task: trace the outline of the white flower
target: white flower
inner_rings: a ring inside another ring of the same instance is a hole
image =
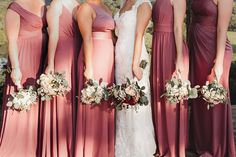
[[[85,104],[100,104],[103,99],[105,100],[105,92],[107,85],[108,84],[104,82],[103,81],[100,85],[98,81],[94,80],[89,80],[86,84],[84,89],[81,90],[81,102]]]
[[[125,93],[131,96],[135,96],[137,92],[135,90],[133,86],[129,86],[125,89]]]
[[[211,107],[212,107],[218,104],[227,102],[228,98],[227,95],[228,93],[226,89],[219,83],[215,80],[214,81],[210,83],[208,80],[205,85],[202,87],[201,92],[203,96],[203,99],[207,102],[209,103],[208,108]]]
[[[35,103],[37,100],[37,92],[33,89],[34,88],[30,86],[28,89],[21,89],[20,91],[12,93],[8,99],[7,107],[8,106],[10,108],[22,111],[23,110],[29,110],[31,106],[31,105],[35,104]]]
[[[119,110],[124,109],[122,108],[127,109],[132,108],[137,109],[139,105],[146,105],[148,104],[148,100],[144,92],[145,87],[140,87],[137,82],[137,80],[131,80],[127,78],[125,83],[121,85],[114,85],[108,89],[110,89],[110,95],[113,99],[113,103],[112,104]],[[133,107],[128,107],[131,106]]]
[[[70,88],[66,79],[65,78],[65,73],[61,73],[57,72],[53,74],[41,74],[40,78],[37,80],[37,84],[39,84],[40,88],[38,88],[38,93],[41,97],[42,100],[45,100],[50,99],[55,96],[63,96],[68,92],[70,91]]]
[[[186,100],[195,98],[199,95],[197,95],[197,91],[199,87],[197,86],[196,86],[193,88],[191,88],[191,84],[189,80],[183,80],[178,77],[178,76],[174,76],[166,83],[165,88],[166,91],[161,97],[165,96],[167,101],[171,104],[176,104],[180,102],[182,100]]]

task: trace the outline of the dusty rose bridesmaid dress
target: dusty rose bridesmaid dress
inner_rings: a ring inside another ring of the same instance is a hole
[[[186,102],[179,104],[175,105],[167,103],[164,98],[161,98],[161,96],[165,91],[164,87],[167,81],[167,80],[171,79],[172,75],[175,70],[175,64],[177,55],[174,35],[173,28],[174,23],[173,8],[169,0],[156,0],[153,9],[153,17],[154,25],[152,61],[151,84],[152,92],[153,118],[156,136],[157,149],[156,156],[175,157],[185,157],[185,149],[187,140],[188,118],[187,114],[188,108]],[[188,79],[188,50],[186,45],[184,42],[183,46],[184,64],[185,70],[183,73],[184,79]]]
[[[71,92],[70,92],[65,96],[60,96],[56,97],[51,101],[47,101],[43,103],[41,116],[42,120],[40,137],[41,143],[41,150],[40,156],[45,157],[72,157],[73,149],[73,135],[75,118],[76,92],[76,69],[77,57],[81,46],[81,39],[78,28],[77,23],[74,18],[71,12],[64,6],[62,8],[62,13],[59,18],[59,39],[57,44],[57,48],[55,54],[55,72],[65,72],[68,83],[71,88]],[[78,11],[76,6],[76,8],[74,8],[74,12]]]
[[[110,103],[104,102],[96,106],[82,104],[79,99],[78,101],[77,120],[76,124],[75,149],[75,157],[114,157],[114,110],[110,109]],[[114,50],[112,38],[112,32],[111,32],[114,28],[114,21],[110,15],[98,6],[93,4],[88,4],[96,11],[96,17],[93,22],[92,28],[93,48],[93,58],[92,56],[94,77],[97,80],[104,79],[102,80],[108,83],[114,83]],[[80,92],[83,87],[84,81],[83,74],[84,62],[83,58],[84,56],[82,48],[79,56],[78,63],[78,97],[80,97]]]
[[[17,90],[8,74],[6,81],[3,98],[3,122],[1,130],[0,143],[0,157],[35,157],[36,155],[38,139],[39,110],[39,103],[31,107],[30,111],[21,111],[21,112],[6,108],[6,105],[9,94]],[[20,15],[20,27],[18,39],[17,43],[18,45],[18,55],[20,67],[22,74],[22,83],[25,87],[28,85],[36,85],[36,80],[42,72],[43,57],[43,53],[47,52],[47,44],[46,21],[46,8],[44,8],[45,12],[42,18],[28,11],[15,2],[12,2],[8,8]]]
[[[235,157],[235,151],[233,131],[232,125],[232,121],[231,104],[220,104],[209,110],[207,110],[207,103],[204,102],[203,99],[200,98],[192,101],[191,106],[192,108],[190,126],[190,145],[197,153],[202,154],[203,157],[207,156],[212,157]],[[214,65],[214,61],[216,57],[216,44],[217,34],[216,30],[217,24],[217,7],[213,1],[214,0],[193,0],[192,6],[193,14],[193,21],[191,27],[190,33],[191,55],[191,80],[194,85],[204,85],[208,79],[211,74],[211,70]],[[232,48],[228,40],[226,44],[224,60],[224,69],[222,77],[220,81],[225,88],[229,88],[228,82],[229,76],[229,71],[231,63],[232,57]]]

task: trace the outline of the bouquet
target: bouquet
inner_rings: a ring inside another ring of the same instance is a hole
[[[99,83],[98,81],[90,79],[86,82],[84,87],[81,91],[81,102],[85,104],[100,104],[101,102],[101,101],[105,100],[105,101],[109,99],[107,88],[107,83],[103,82]]]
[[[129,108],[129,106],[133,106],[138,107],[135,105],[141,105],[139,106],[148,105],[149,102],[147,97],[144,91],[145,87],[143,85],[141,88],[136,80],[131,80],[127,78],[127,82],[123,84],[119,85],[114,85],[109,88],[109,94],[111,98],[112,96],[113,102],[112,104],[117,108],[115,109],[121,110],[124,108]]]
[[[7,70],[6,66],[7,62],[7,59],[5,58],[0,58],[0,86],[3,86],[5,82],[5,79]]]
[[[214,81],[210,83],[208,80],[204,86],[202,86],[201,91],[203,98],[208,104],[208,110],[211,107],[213,107],[218,104],[222,103],[226,103],[228,100],[228,93],[226,89],[224,88],[222,84],[221,84],[216,80],[214,80]]]
[[[165,91],[166,91],[161,97],[165,96],[166,100],[171,104],[176,104],[183,100],[193,99],[198,97],[198,90],[199,86],[195,86],[194,88],[191,88],[191,84],[189,80],[185,80],[181,79],[180,74],[179,76],[179,72],[177,75],[173,75],[171,79],[166,83],[165,87]]]
[[[35,89],[31,86],[29,88],[25,89],[21,89],[17,92],[12,93],[8,99],[7,105],[6,106],[13,109],[21,111],[26,110],[30,110],[31,105],[35,104],[37,101],[37,93]]]
[[[38,91],[38,95],[40,95],[42,100],[49,100],[53,98],[55,96],[63,96],[70,91],[70,88],[66,79],[65,78],[65,73],[61,73],[57,72],[53,74],[41,74],[40,78],[37,80],[37,84],[40,86],[37,91]]]

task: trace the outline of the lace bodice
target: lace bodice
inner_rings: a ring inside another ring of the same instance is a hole
[[[155,145],[153,124],[152,121],[151,108],[150,104],[146,106],[139,107],[138,112],[132,109],[119,111],[117,112],[116,121],[116,132],[115,157],[152,157],[155,152]],[[121,14],[118,12],[114,17],[116,24],[116,34],[118,38],[115,49],[115,73],[116,83],[120,84],[125,82],[127,77],[131,79],[133,78],[132,68],[132,64],[134,49],[135,33],[137,18],[137,10],[140,5],[145,2],[152,4],[147,0],[139,0],[133,5],[132,9]],[[150,69],[150,57],[147,51],[145,45],[145,41],[143,37],[141,57],[140,61],[145,60],[149,63],[143,72],[143,78],[138,82],[140,86],[145,86],[145,92],[147,95],[150,102],[150,85],[149,81]]]

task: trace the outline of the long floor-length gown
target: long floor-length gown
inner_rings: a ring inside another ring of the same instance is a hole
[[[15,91],[16,89],[9,75],[7,75],[6,83],[4,88],[3,101],[3,122],[1,130],[0,143],[0,157],[32,157],[36,156],[38,137],[39,112],[39,108],[40,102],[33,105],[29,111],[18,111],[6,108],[6,105],[9,94]],[[42,72],[43,68],[43,58],[47,49],[47,44],[46,21],[46,8],[44,8],[44,15],[42,18],[30,12],[17,3],[12,1],[8,8],[20,15],[20,28],[17,42],[18,50],[18,57],[19,61],[20,69],[22,73],[22,83],[25,87],[28,85],[36,85],[36,80]]]
[[[65,72],[66,80],[68,81],[71,91],[64,96],[56,96],[53,100],[44,102],[42,108],[41,120],[42,120],[41,126],[40,137],[41,147],[40,156],[45,157],[72,157],[73,149],[73,134],[75,118],[76,94],[76,59],[80,50],[81,40],[77,24],[72,13],[62,4],[62,12],[59,18],[59,38],[55,54],[55,61],[54,59],[55,67],[55,72]],[[77,7],[72,10],[76,12]]]
[[[157,146],[157,155],[161,156],[170,157],[185,157],[185,149],[187,141],[188,123],[187,117],[188,109],[186,102],[179,104],[169,104],[162,95],[165,91],[165,85],[168,80],[171,79],[173,73],[176,69],[175,66],[177,54],[175,41],[173,29],[174,21],[174,16],[173,7],[170,1],[166,0],[157,0],[154,5],[153,12],[154,29],[153,38],[152,55],[151,78],[152,97],[153,113],[153,117],[155,129]],[[183,75],[184,79],[188,79],[188,70],[189,66],[188,51],[187,47],[185,43],[183,43],[184,70]]]
[[[151,103],[147,106],[140,106],[137,110],[133,109],[124,109],[120,111],[117,111],[116,118],[116,131],[115,154],[116,157],[152,157],[155,153],[156,146],[155,142],[154,129],[153,125],[151,107]],[[117,84],[121,84],[126,82],[126,78],[133,79],[132,65],[134,50],[135,35],[135,31],[137,19],[137,10],[140,5],[144,3],[148,3],[152,7],[149,0],[137,0],[131,10],[125,12],[121,14],[118,11],[114,18],[116,22],[116,27],[118,39],[116,44],[115,53],[115,78]],[[149,80],[150,74],[150,56],[147,51],[145,46],[145,42],[144,37],[142,43],[141,57],[140,61],[145,59],[148,63],[148,66],[144,69],[143,74],[143,78],[138,82],[140,86],[145,86],[145,91],[148,97],[150,103],[150,84]]]
[[[202,100],[204,99],[200,98],[192,101],[191,105],[190,136],[190,146],[198,153],[204,156],[219,157],[235,157],[235,151],[232,121],[231,104],[220,104],[209,110],[207,108],[207,103]],[[211,74],[212,77],[211,71],[214,65],[214,61],[216,57],[216,44],[217,34],[216,30],[217,24],[217,5],[211,0],[194,0],[192,4],[193,18],[190,32],[191,64],[191,80],[194,85],[204,85],[208,79]],[[224,55],[223,74],[220,81],[225,88],[229,89],[228,81],[229,77],[229,71],[231,63],[232,57],[232,48],[228,40],[227,42]]]
[[[75,142],[75,157],[114,157],[114,110],[109,107],[111,103],[107,102],[103,102],[100,104],[95,106],[91,105],[85,105],[81,103],[80,98],[78,104]],[[92,7],[96,13],[96,17],[93,22],[92,29],[93,50],[92,55],[93,71],[94,75],[94,79],[99,80],[101,79],[109,84],[114,82],[114,50],[112,38],[112,32],[111,32],[114,28],[114,21],[112,18],[112,16],[105,11],[99,6],[94,4],[87,3]],[[84,53],[82,48],[79,55],[78,64],[78,99],[81,94],[80,94],[83,87],[85,81],[83,73],[84,63]]]

